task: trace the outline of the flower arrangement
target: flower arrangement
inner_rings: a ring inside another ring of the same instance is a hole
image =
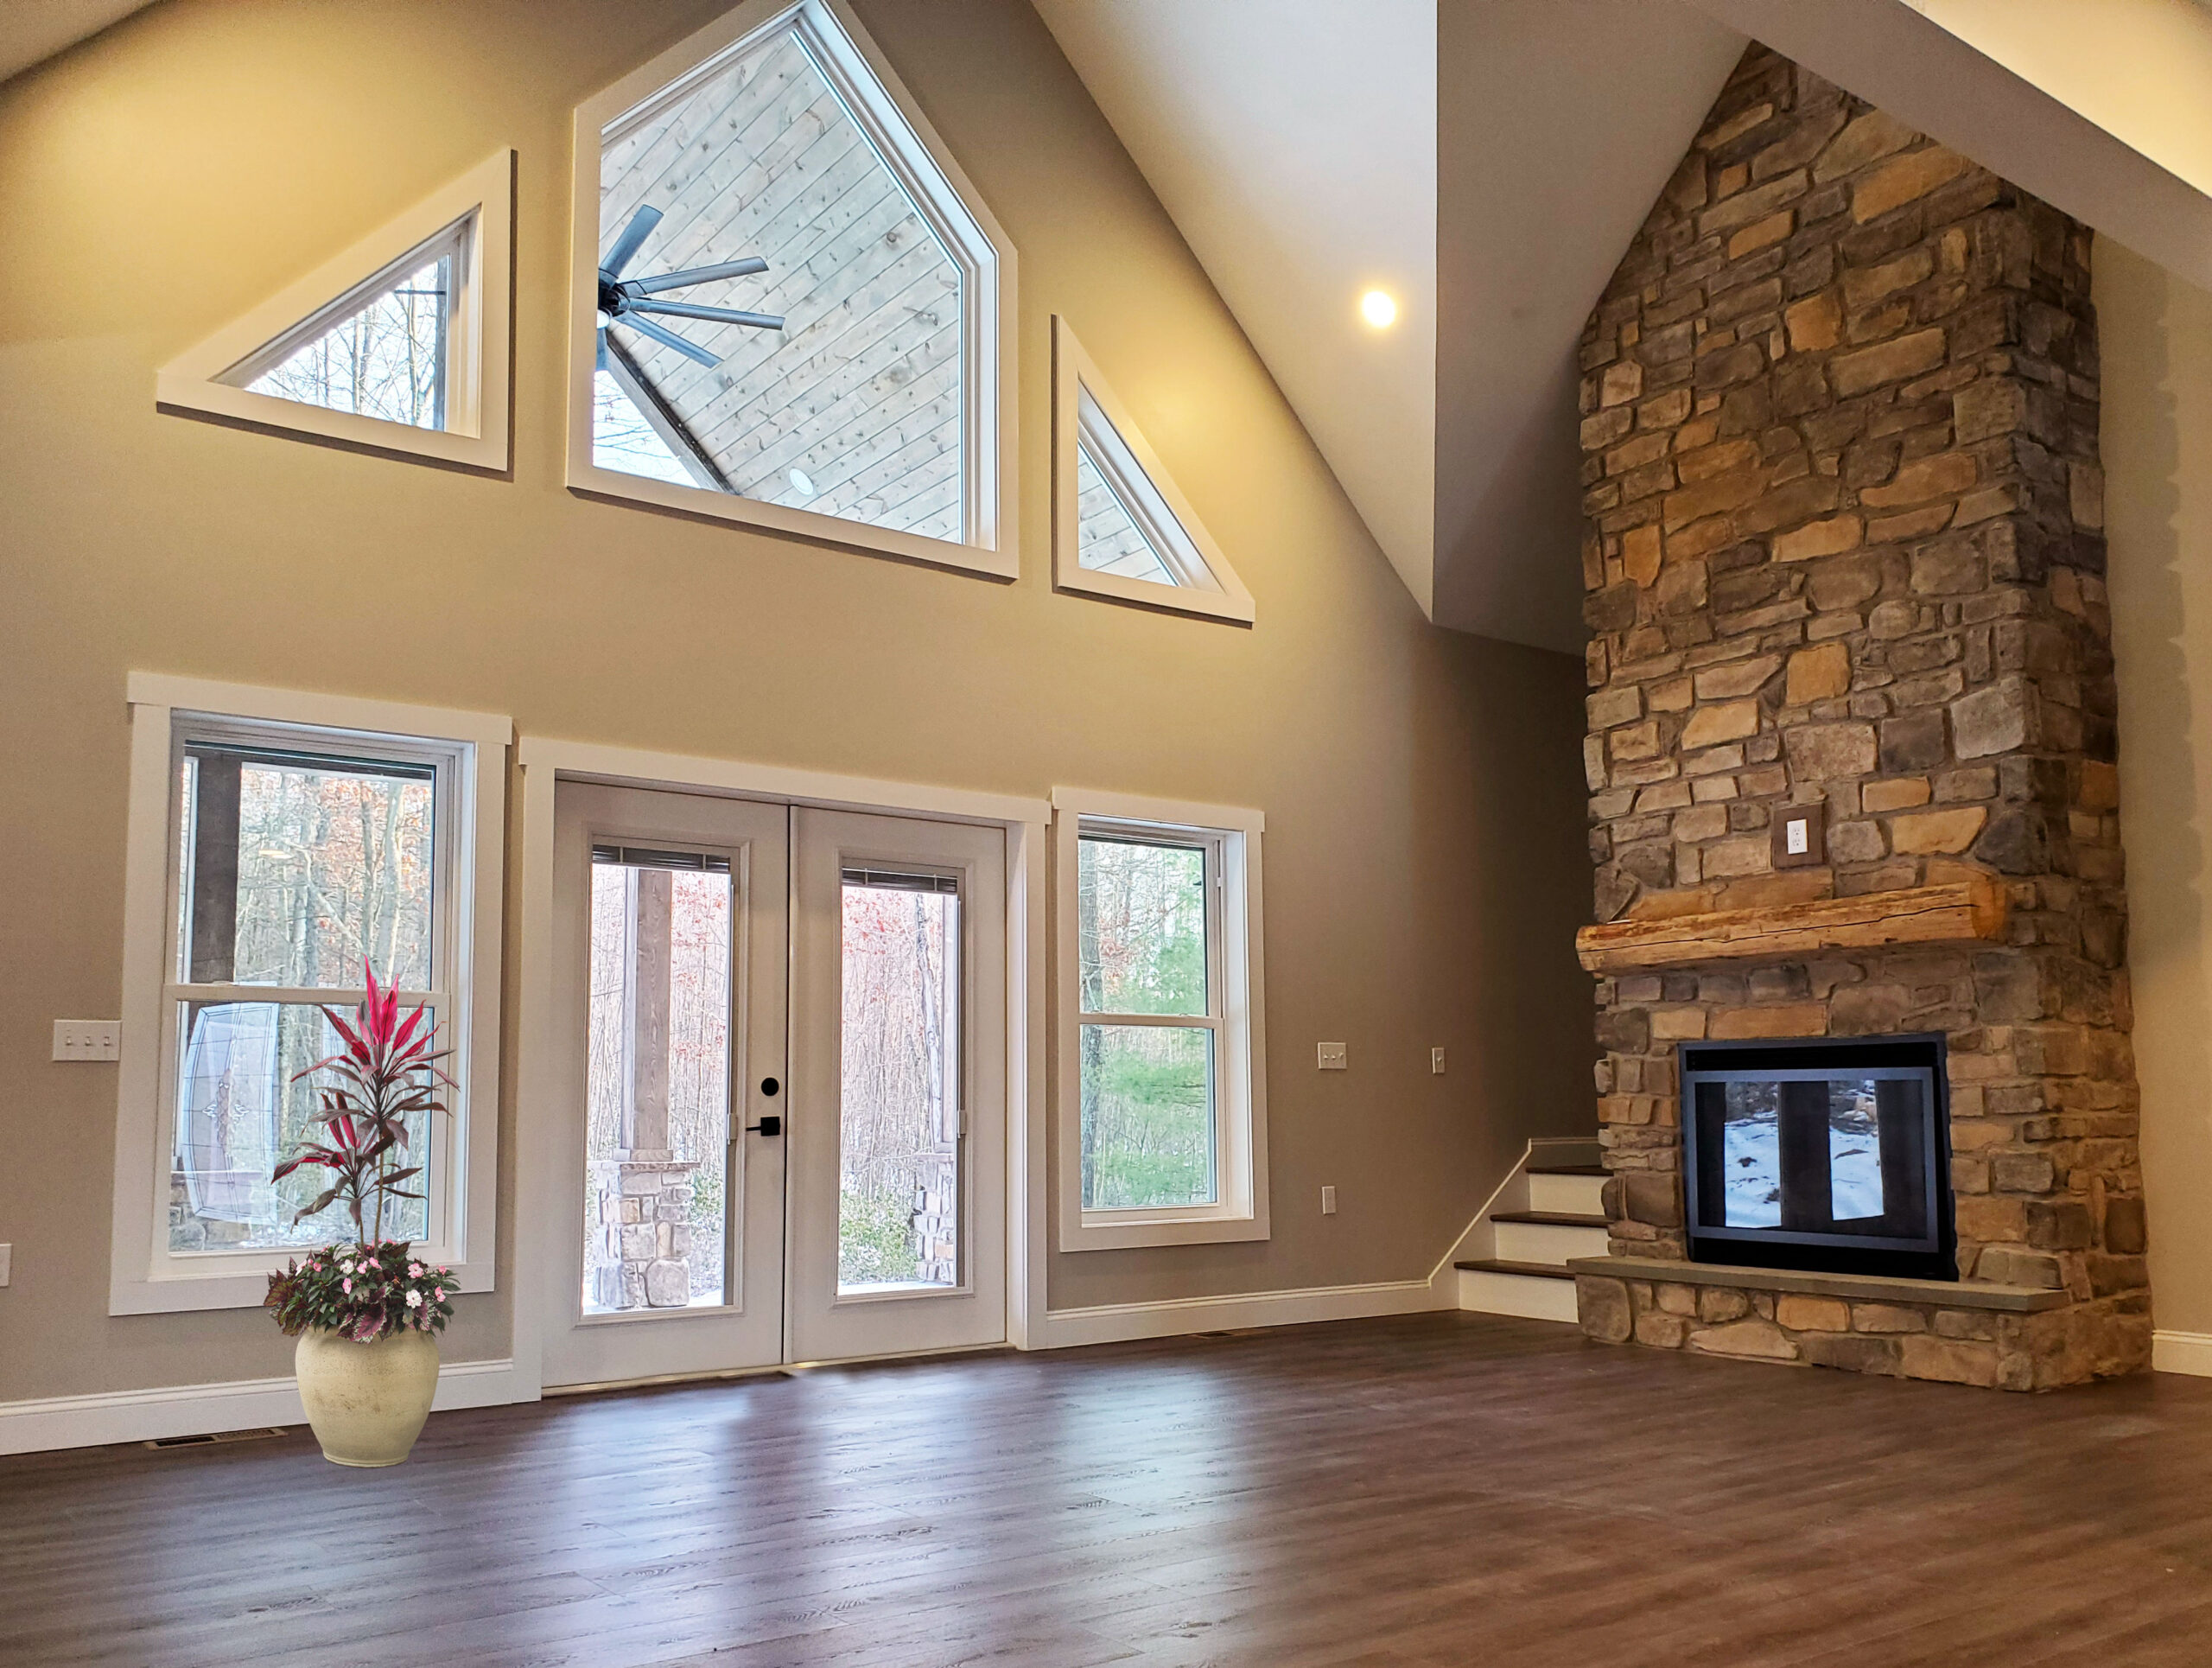
[[[321,1010],[343,1044],[340,1052],[309,1066],[298,1079],[327,1071],[337,1080],[320,1087],[319,1137],[306,1140],[273,1171],[273,1182],[309,1166],[330,1171],[331,1185],[295,1215],[296,1222],[343,1200],[355,1228],[354,1244],[322,1250],[270,1276],[265,1302],[287,1335],[325,1329],[364,1344],[408,1328],[435,1334],[451,1319],[457,1282],[448,1267],[429,1265],[413,1256],[407,1242],[386,1242],[382,1232],[387,1200],[422,1198],[404,1185],[422,1174],[422,1166],[404,1164],[408,1117],[419,1113],[425,1120],[446,1109],[436,1099],[438,1085],[452,1083],[439,1065],[446,1053],[431,1051],[435,1028],[423,1006],[401,1015],[396,992],[379,986],[372,967],[365,967],[365,995],[351,1022],[331,1008]]]
[[[363,1344],[407,1328],[436,1334],[453,1316],[451,1296],[459,1285],[448,1267],[429,1265],[412,1257],[407,1245],[389,1241],[367,1247],[346,1246],[320,1251],[270,1277],[267,1303],[283,1333],[296,1336],[311,1328],[331,1331]]]

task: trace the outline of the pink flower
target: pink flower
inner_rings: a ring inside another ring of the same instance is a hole
[[[344,1293],[350,1295],[353,1289],[353,1282],[349,1277],[342,1281],[342,1289]]]
[[[424,1273],[423,1266],[419,1264],[410,1264],[408,1268],[408,1274],[410,1278],[420,1278]]]

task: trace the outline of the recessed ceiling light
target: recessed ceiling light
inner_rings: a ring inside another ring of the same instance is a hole
[[[802,497],[811,498],[817,495],[817,488],[810,476],[798,468],[791,468],[788,473],[788,478],[791,485]]]
[[[1359,305],[1361,315],[1369,325],[1377,328],[1387,328],[1395,321],[1398,310],[1397,304],[1392,296],[1382,290],[1370,290],[1362,296]]]

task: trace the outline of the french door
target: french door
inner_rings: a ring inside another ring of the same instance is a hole
[[[1004,1337],[1004,835],[997,829],[566,780],[556,791],[555,867],[560,1218],[547,1234],[546,1384],[607,1383],[990,1343]]]

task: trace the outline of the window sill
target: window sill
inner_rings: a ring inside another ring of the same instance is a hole
[[[111,1283],[108,1309],[109,1315],[167,1314],[262,1308],[266,1297],[270,1268],[266,1264],[232,1271],[118,1280]],[[481,1264],[463,1264],[454,1269],[461,1293],[482,1293],[494,1290],[493,1268],[488,1262]]]
[[[1077,1222],[1062,1224],[1058,1248],[1065,1253],[1155,1246],[1258,1241],[1271,1238],[1265,1213],[1158,1215],[1138,1211],[1083,1212]]]
[[[678,484],[588,464],[570,464],[567,484],[577,494],[608,502],[638,504],[683,514],[737,524],[838,547],[1001,579],[1018,578],[1020,563],[1014,552],[917,535],[694,486]]]

